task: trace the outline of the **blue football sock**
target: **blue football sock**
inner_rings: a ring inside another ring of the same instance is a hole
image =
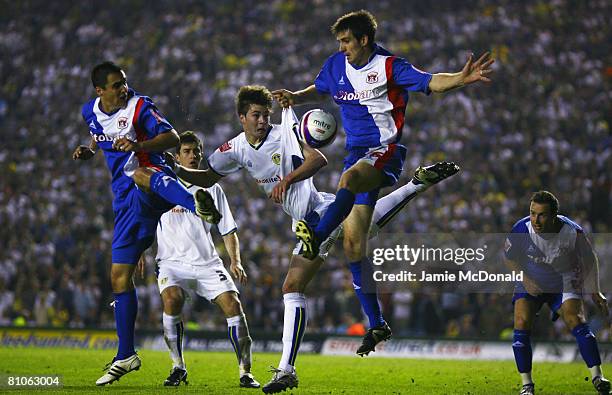
[[[517,368],[520,373],[527,373],[531,372],[532,368],[532,350],[530,338],[530,330],[519,330],[515,329],[514,332],[512,348],[513,348],[516,364]]]
[[[341,224],[351,211],[355,200],[355,194],[346,189],[342,188],[337,192],[335,200],[331,203],[314,231],[316,239],[319,243],[327,239],[332,232]]]
[[[114,293],[115,303],[114,309],[115,311],[116,328],[119,341],[119,348],[116,358],[120,360],[127,358],[134,354],[135,354],[134,343],[134,339],[135,323],[137,314],[138,306],[137,294],[135,289],[118,294]]]
[[[174,178],[160,171],[153,174],[150,180],[150,189],[158,195],[169,202],[183,207],[195,212],[195,203],[193,195]]]
[[[588,324],[584,323],[576,326],[572,331],[572,333],[576,339],[580,353],[586,364],[590,369],[591,367],[601,365],[600,353],[598,349],[597,341]]]
[[[363,309],[369,320],[370,328],[379,327],[385,324],[377,296],[376,291],[376,286],[372,277],[373,273],[371,265],[368,259],[363,257],[363,261],[354,262],[349,264],[350,270],[352,274],[354,289]]]

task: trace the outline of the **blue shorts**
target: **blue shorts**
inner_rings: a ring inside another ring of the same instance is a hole
[[[357,194],[354,204],[367,205],[373,207],[375,206],[380,188],[394,185],[398,180],[402,170],[407,151],[406,147],[400,144],[391,144],[372,148],[354,148],[350,150],[348,155],[344,160],[344,172],[359,161],[363,161],[382,171],[384,175],[384,180],[382,185],[377,189],[367,192]]]
[[[523,298],[536,303],[536,312],[539,311],[543,304],[548,304],[551,311],[553,312],[551,317],[552,321],[556,321],[559,317],[558,311],[561,307],[563,299],[563,293],[544,293],[537,296],[533,296],[525,291],[521,284],[520,288],[523,288],[523,292],[519,292],[518,286],[513,295],[512,301],[513,306],[517,300]]]
[[[148,194],[140,190],[134,185],[126,197],[121,207],[115,209],[114,232],[112,244],[112,262],[124,264],[137,264],[139,258],[144,251],[151,246],[154,239],[158,223],[161,215],[174,207],[174,204],[168,202],[164,199],[155,194]]]

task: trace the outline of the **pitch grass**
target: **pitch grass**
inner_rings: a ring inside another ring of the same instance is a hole
[[[443,361],[407,359],[343,357],[312,355],[300,355],[298,359],[299,387],[290,392],[299,394],[518,394],[520,381],[513,362],[475,361]],[[143,361],[142,369],[130,373],[114,384],[96,388],[93,382],[103,374],[101,369],[113,356],[111,351],[66,349],[0,348],[0,375],[35,375],[58,374],[63,376],[63,389],[35,389],[8,390],[3,382],[0,393],[18,394],[47,393],[96,394],[108,393],[119,394],[185,394],[189,393],[208,394],[262,394],[260,390],[239,388],[235,354],[230,353],[210,352],[188,352],[186,356],[189,372],[190,385],[177,388],[166,388],[161,385],[168,374],[171,366],[167,352],[143,350],[139,352]],[[538,395],[551,394],[595,394],[589,379],[585,380],[589,370],[581,363],[564,364],[538,363],[533,365]],[[257,354],[253,355],[253,374],[264,385],[271,377],[268,366],[277,364],[280,354]],[[604,366],[604,371],[612,372],[612,366]]]

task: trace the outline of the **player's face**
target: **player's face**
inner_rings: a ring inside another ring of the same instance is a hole
[[[202,158],[202,153],[201,149],[199,145],[194,143],[181,144],[179,151],[176,156],[178,163],[183,166],[190,169],[198,169]]]
[[[270,109],[263,105],[255,104],[251,104],[246,114],[240,114],[239,116],[242,127],[246,135],[248,141],[252,144],[256,144],[262,141],[265,137],[268,131],[270,124]]]
[[[358,40],[354,35],[351,30],[346,30],[341,32],[336,35],[336,39],[339,44],[339,51],[344,53],[349,63],[359,66],[366,65],[372,52],[369,45],[367,35]]]
[[[543,204],[531,202],[530,207],[530,221],[532,226],[536,233],[553,233],[554,221],[550,206],[549,204]]]
[[[122,71],[119,73],[112,73],[107,76],[107,82],[104,88],[97,87],[96,89],[98,96],[100,96],[105,111],[111,112],[126,105],[128,97],[128,87],[125,73]]]

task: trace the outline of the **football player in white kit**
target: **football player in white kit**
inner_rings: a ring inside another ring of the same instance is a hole
[[[193,290],[198,295],[219,306],[227,320],[228,328],[228,336],[237,356],[239,367],[240,387],[259,389],[260,385],[251,374],[251,337],[235,284],[216,251],[211,234],[211,224],[205,222],[194,213],[180,206],[176,206],[161,216],[157,229],[157,252],[156,256],[158,284],[163,304],[163,323],[164,335],[173,363],[173,367],[168,378],[164,381],[164,386],[178,386],[181,381],[187,383],[187,372],[183,355],[183,322],[181,316],[187,290]],[[229,207],[225,194],[218,184],[206,189],[213,198],[215,205],[222,216],[217,228],[222,237],[231,262],[230,271],[236,279],[245,284],[247,280],[247,275],[241,263],[237,227]],[[182,166],[192,169],[198,169],[202,158],[202,143],[193,132],[188,131],[180,134],[180,142],[177,148],[176,161]],[[184,183],[185,189],[194,194],[200,187]]]
[[[194,184],[209,187],[225,176],[244,168],[253,177],[260,188],[271,200],[282,205],[283,210],[293,219],[293,226],[302,219],[316,223],[334,199],[334,195],[316,190],[312,178],[328,162],[321,152],[299,141],[297,135],[298,120],[292,109],[283,109],[281,125],[271,125],[269,121],[272,104],[272,96],[269,90],[262,86],[243,86],[238,92],[236,100],[237,111],[243,131],[220,147],[208,157],[209,169],[193,171],[182,166],[175,166],[178,176]],[[305,289],[328,254],[341,230],[340,226],[321,245],[318,256],[312,261],[299,255],[302,246],[301,242],[295,247],[282,290],[284,302],[283,353],[272,380],[262,388],[265,393],[274,393],[298,386],[298,381],[294,366],[297,354],[307,324]],[[375,211],[373,223],[382,227],[411,199],[434,183],[413,180],[381,200]],[[451,163],[441,164],[448,176],[440,178],[437,174],[433,174],[438,181],[457,173],[458,167]],[[430,167],[417,170],[424,178],[431,173]]]

